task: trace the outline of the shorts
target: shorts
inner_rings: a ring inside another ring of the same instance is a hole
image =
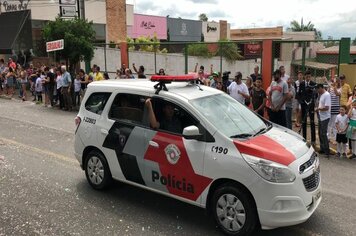
[[[348,141],[347,136],[346,138],[346,134],[341,134],[337,133],[336,138],[336,142],[338,143],[342,143],[346,144]]]
[[[6,87],[13,87],[14,83],[13,82],[13,78],[8,78],[7,81],[6,85],[8,86]]]

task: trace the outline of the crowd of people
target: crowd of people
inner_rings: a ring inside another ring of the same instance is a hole
[[[231,72],[213,72],[213,66],[211,64],[209,74],[202,65],[198,68],[197,62],[193,73],[197,73],[197,83],[224,91],[239,102],[247,106],[261,116],[265,116],[272,122],[290,129],[294,128],[301,133],[306,140],[310,132],[310,143],[315,146],[316,140],[316,127],[315,120],[317,116],[320,152],[329,156],[330,152],[329,143],[337,145],[337,157],[346,157],[348,150],[352,158],[356,158],[356,86],[351,90],[344,75],[333,77],[328,84],[317,84],[312,78],[310,71],[303,72],[299,71],[295,80],[286,73],[284,66],[274,71],[271,84],[264,90],[261,76],[258,65],[254,67],[254,72],[246,77],[244,82],[242,72],[236,72],[232,81],[229,79]],[[10,58],[7,63],[0,58],[0,94],[10,97],[14,96],[16,87],[19,89],[19,96],[23,101],[30,100],[48,107],[57,107],[63,110],[70,111],[74,108],[78,109],[87,87],[90,82],[110,79],[108,73],[102,73],[99,66],[93,65],[88,75],[82,69],[73,77],[67,70],[65,65],[60,64],[48,66],[42,65],[23,67],[15,62]],[[115,79],[135,79],[135,74],[123,63],[116,73]],[[133,62],[132,67],[139,79],[147,78],[143,64],[137,68]],[[162,67],[157,74],[166,75]],[[309,117],[310,131],[308,132],[307,121]],[[293,117],[296,119],[293,126]]]

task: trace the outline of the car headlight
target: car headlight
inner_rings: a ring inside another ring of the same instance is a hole
[[[263,178],[268,181],[278,183],[289,183],[293,182],[296,178],[295,174],[286,166],[267,160],[263,159],[253,156],[245,154],[241,154],[245,160],[253,170]]]

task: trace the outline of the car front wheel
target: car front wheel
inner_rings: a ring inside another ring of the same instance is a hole
[[[227,235],[241,236],[244,235],[251,235],[255,230],[258,222],[255,204],[249,195],[236,185],[230,184],[232,185],[225,185],[221,187],[216,190],[213,196],[211,209],[213,210],[215,221],[219,228]]]

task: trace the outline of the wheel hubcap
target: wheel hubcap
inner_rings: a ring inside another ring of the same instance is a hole
[[[101,161],[98,157],[94,156],[91,156],[89,160],[87,166],[87,170],[90,181],[94,184],[99,185],[103,181],[104,175],[104,169],[103,165]]]
[[[219,199],[216,206],[216,210],[218,219],[221,224],[226,230],[234,232],[238,231],[244,226],[246,218],[246,215],[244,207],[240,200],[234,195],[232,194],[223,194]]]

